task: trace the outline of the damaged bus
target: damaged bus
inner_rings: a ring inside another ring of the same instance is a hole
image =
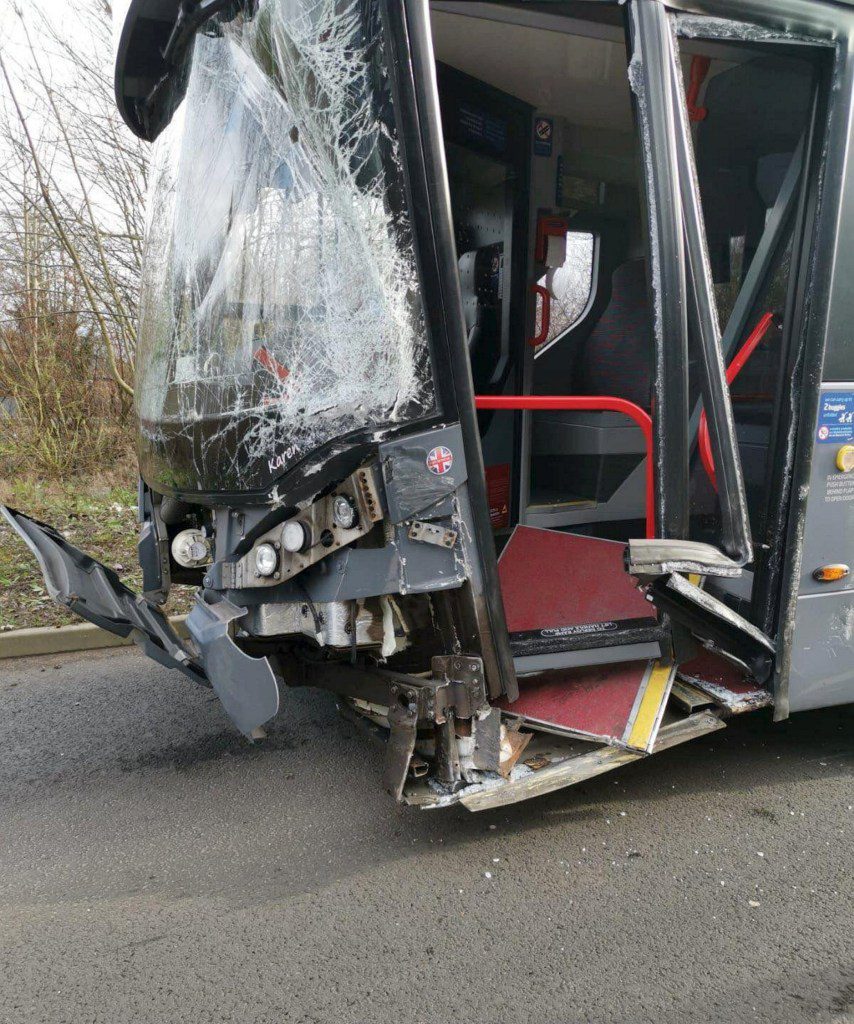
[[[152,659],[215,691],[235,726],[251,740],[287,705],[291,686],[330,690],[344,712],[386,738],[382,784],[396,800],[431,808],[458,803],[477,811],[551,791],[725,727],[728,716],[768,706],[775,716],[854,701],[854,367],[848,335],[854,316],[854,172],[848,159],[854,107],[854,5],[820,0],[506,0],[129,0],[116,13],[116,103],[130,130],[152,143],[135,398],[139,468],[141,596],[50,527],[9,508],[3,513],[36,555],[52,597],[107,631],[133,639]],[[178,636],[161,609],[173,584],[197,588],[185,636]]]

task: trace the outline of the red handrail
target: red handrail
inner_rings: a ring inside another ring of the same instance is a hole
[[[767,311],[761,318],[733,359],[726,371],[726,382],[730,386],[758,346],[764,339],[770,326],[775,320],[775,315]],[[698,431],[698,442],[701,461],[713,487],[717,491],[716,473],[711,449],[711,445],[705,409],[701,415]]]
[[[528,396],[480,395],[475,397],[476,408],[486,410],[535,410],[613,411],[630,417],[643,431],[646,448],[646,536],[651,539],[655,537],[655,518],[652,420],[646,411],[632,402],[613,396],[552,396],[532,395]]]
[[[532,347],[537,347],[547,341],[550,328],[550,316],[551,294],[548,288],[538,284],[530,284],[530,291],[536,295],[539,295],[542,300],[541,323],[539,334],[527,340]]]
[[[696,54],[692,59],[686,101],[689,117],[692,122],[698,122],[704,120],[708,113],[708,109],[697,105],[700,90],[710,67],[710,58]]]

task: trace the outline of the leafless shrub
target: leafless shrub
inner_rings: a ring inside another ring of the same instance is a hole
[[[76,30],[70,35],[36,3],[22,10],[7,0],[0,0],[15,26],[14,41],[0,50],[0,413],[0,472],[26,466],[57,475],[80,469],[125,450],[136,339],[137,293],[140,271],[146,167],[146,150],[122,124],[113,101],[109,4],[104,0],[72,0],[68,8]]]

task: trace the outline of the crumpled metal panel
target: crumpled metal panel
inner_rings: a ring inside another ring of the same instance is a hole
[[[204,591],[197,594],[195,604],[187,619],[187,627],[198,647],[212,686],[232,721],[248,737],[276,714],[279,708],[279,688],[277,679],[267,658],[256,658],[245,653],[236,645],[230,634],[231,623],[245,615],[247,609],[238,607],[214,592]]]
[[[166,667],[181,671],[195,682],[212,686],[235,725],[248,737],[277,713],[279,706],[279,683],[267,659],[251,657],[239,649],[230,635],[230,624],[247,612],[210,592],[201,593],[186,623],[197,648],[193,651],[180,640],[161,611],[125,586],[115,572],[68,543],[56,530],[12,509],[0,506],[0,512],[36,556],[52,599],[108,632],[133,639],[149,657]]]
[[[443,500],[453,498],[468,478],[461,427],[454,426],[432,430],[386,443],[379,449],[389,521],[396,524],[421,516],[429,512],[442,515],[452,512],[451,503],[441,504]]]
[[[186,649],[161,611],[125,586],[115,572],[70,544],[54,529],[10,508],[0,506],[0,512],[28,546],[39,562],[49,594],[55,601],[108,632],[125,638],[130,637],[153,659],[169,668],[177,669],[198,683],[208,684],[204,670]]]

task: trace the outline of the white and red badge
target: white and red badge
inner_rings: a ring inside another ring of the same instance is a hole
[[[430,472],[438,476],[445,475],[451,468],[453,464],[453,453],[449,448],[442,446],[436,446],[429,453],[426,460],[426,465]]]

